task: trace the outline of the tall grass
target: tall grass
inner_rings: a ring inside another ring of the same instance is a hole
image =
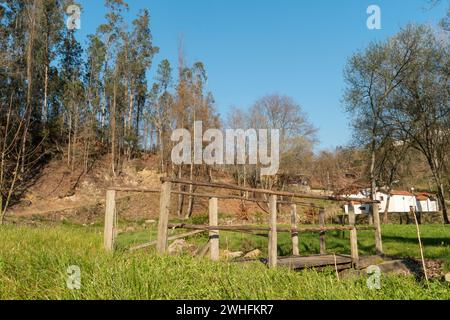
[[[392,256],[420,258],[420,253],[415,225],[382,225],[383,247],[385,254]],[[446,271],[450,271],[450,226],[444,225],[420,225],[421,235],[425,257],[431,259],[441,259],[445,264]],[[221,231],[220,248],[232,251],[249,251],[255,249],[261,250],[263,254],[267,254],[268,239],[246,234]],[[152,228],[144,231],[139,231],[120,235],[117,242],[119,250],[123,250],[132,245],[142,243],[156,239],[156,225]],[[349,232],[334,231],[326,234],[327,251],[342,254],[350,254]],[[376,255],[375,248],[374,231],[362,231],[358,231],[358,248],[361,255]],[[319,237],[317,233],[300,234],[300,254],[319,254]],[[278,255],[283,256],[290,255],[292,251],[291,239],[289,234],[281,233],[278,236]],[[194,236],[188,240],[198,244],[205,244],[208,238],[206,234]]]
[[[101,230],[97,228],[89,228],[65,226],[37,228],[4,226],[0,228],[0,299],[450,299],[450,285],[433,281],[429,287],[415,281],[414,277],[404,277],[382,276],[382,290],[369,290],[365,278],[352,279],[339,281],[332,270],[319,273],[313,270],[295,272],[280,268],[275,270],[270,270],[260,263],[249,264],[215,263],[186,256],[176,257],[160,257],[151,252],[142,252],[128,253],[123,250],[110,255],[103,252]],[[68,276],[66,269],[73,264],[81,268],[81,290],[68,290],[66,283]]]

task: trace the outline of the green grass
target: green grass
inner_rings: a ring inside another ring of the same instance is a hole
[[[409,257],[420,258],[420,253],[415,225],[382,225],[383,250],[386,255],[397,257]],[[421,225],[420,229],[425,258],[443,260],[446,271],[450,271],[450,226],[442,225]],[[220,248],[232,251],[242,251],[247,252],[258,248],[266,256],[268,244],[268,238],[231,232],[221,232]],[[149,230],[126,233],[119,236],[117,242],[117,249],[123,250],[132,245],[151,241],[156,239],[157,234],[156,226]],[[327,233],[326,237],[327,251],[331,253],[350,254],[349,232],[336,231]],[[358,248],[361,255],[376,255],[374,235],[373,231],[362,231],[358,232]],[[300,234],[300,254],[319,254],[319,237],[317,233]],[[278,238],[278,255],[283,256],[290,255],[292,251],[290,235],[286,233],[279,233]],[[207,242],[207,234],[192,237],[188,240],[199,245]]]
[[[244,265],[232,263],[215,263],[186,256],[176,257],[160,257],[150,251],[130,253],[120,250],[112,255],[102,251],[102,233],[100,227],[63,226],[35,228],[8,226],[0,227],[0,299],[450,299],[450,284],[434,281],[429,286],[418,282],[412,277],[382,276],[382,290],[371,290],[367,288],[365,278],[343,280],[339,281],[332,270],[319,273],[313,270],[295,272],[281,268],[270,270],[260,263]],[[415,229],[409,226],[385,226],[384,231],[386,252],[393,254],[418,256],[417,245],[414,241]],[[449,258],[449,228],[440,226],[422,226],[427,257]],[[66,285],[67,275],[66,270],[71,264],[81,267],[81,290],[69,290]],[[340,244],[349,246],[337,233],[336,237],[329,236],[329,249],[345,251],[346,247],[340,248]],[[360,246],[362,251],[371,252],[371,233],[360,232]],[[305,235],[302,250],[317,251],[316,237]],[[135,236],[123,235],[120,240],[123,249],[127,243],[140,241],[144,233],[138,232]],[[228,244],[233,249],[241,238],[230,234]],[[288,239],[282,239],[279,251],[287,250],[288,244]],[[266,240],[249,236],[250,240],[264,245]],[[145,241],[149,239],[149,231],[145,231]]]

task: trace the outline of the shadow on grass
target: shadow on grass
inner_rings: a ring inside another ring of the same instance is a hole
[[[450,237],[444,237],[446,238],[438,237],[432,237],[434,238],[426,237],[421,237],[422,245],[427,246],[435,246],[439,247],[446,246],[450,246]],[[398,236],[384,236],[382,237],[384,241],[389,241],[402,243],[410,243],[415,244],[419,243],[417,238],[404,237]]]

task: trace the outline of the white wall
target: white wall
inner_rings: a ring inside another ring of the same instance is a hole
[[[355,213],[355,215],[359,215],[363,214],[368,213],[368,206],[370,205],[354,204],[356,205],[352,205],[353,209]],[[345,214],[348,214],[349,208],[348,208],[349,206],[348,205],[344,205],[344,208]]]
[[[417,201],[416,207],[418,212],[438,212],[439,210],[439,206],[437,200],[433,200],[427,199],[428,200]]]
[[[418,212],[435,212],[439,211],[439,206],[437,201],[428,199],[423,201],[417,201],[415,196],[399,195],[391,195],[389,205],[388,213],[405,213],[410,212],[410,208],[411,206],[415,207]],[[387,203],[388,195],[382,192],[377,192],[376,199],[380,201],[379,209],[380,213],[384,213]],[[368,214],[370,209],[370,204],[354,204],[353,208],[356,215],[364,214]],[[367,196],[361,193],[351,195],[346,195],[347,197],[356,198],[367,198]],[[348,205],[344,205],[344,210],[347,215],[348,213]]]

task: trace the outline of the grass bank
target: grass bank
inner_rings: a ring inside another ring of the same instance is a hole
[[[333,271],[318,273],[312,270],[295,272],[280,268],[276,270],[269,270],[262,264],[239,265],[231,263],[215,263],[186,256],[178,257],[160,257],[150,252],[136,252],[131,254],[124,251],[109,254],[103,253],[101,229],[95,228],[71,226],[46,227],[36,228],[5,226],[0,229],[0,299],[450,299],[450,284],[433,281],[429,286],[416,282],[413,277],[382,276],[382,290],[368,290],[365,278],[338,281]],[[68,290],[66,283],[68,277],[67,268],[73,264],[81,268],[81,290]],[[436,249],[428,252],[433,255],[448,254],[448,241],[443,249],[435,244]],[[407,227],[402,235],[397,232],[396,236],[409,237],[410,231]],[[404,247],[414,249],[413,244],[406,243]],[[390,241],[397,240],[387,238],[385,243],[387,248]],[[403,249],[389,249],[394,253]],[[447,227],[444,234],[449,235]]]

